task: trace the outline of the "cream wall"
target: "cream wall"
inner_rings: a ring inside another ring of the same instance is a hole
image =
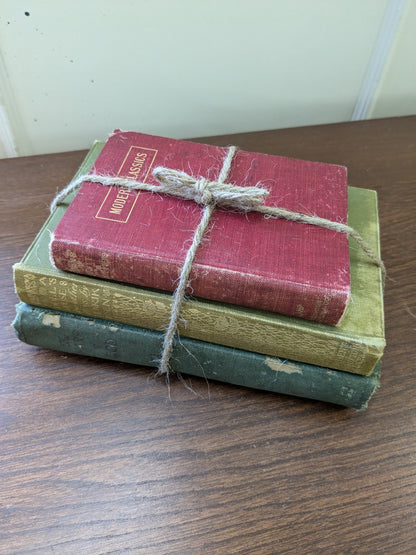
[[[390,22],[390,37],[381,41],[388,46],[371,99],[371,110],[364,116],[379,117],[416,112],[414,59],[416,26],[415,0],[214,0],[74,0],[64,3],[47,0],[0,0],[0,155],[21,155],[87,148],[95,138],[104,138],[114,128],[133,129],[177,138],[325,123],[350,120],[369,70],[374,64],[374,51],[380,51],[380,29],[386,29],[386,13],[397,11],[399,24]]]

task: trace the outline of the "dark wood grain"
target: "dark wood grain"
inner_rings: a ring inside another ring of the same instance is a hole
[[[416,397],[415,393],[416,293],[415,213],[416,209],[416,116],[207,138],[213,144],[238,144],[241,148],[348,165],[351,185],[378,189],[383,257],[389,270],[385,296],[387,345],[381,387],[364,413],[325,404],[220,384],[191,379],[198,397],[179,384],[174,384],[170,401],[164,384],[150,378],[146,369],[43,350],[18,343],[10,326],[17,300],[12,284],[11,265],[22,257],[47,215],[47,206],[57,189],[67,183],[86,153],[81,151],[0,161],[1,197],[1,353],[1,553],[141,553],[145,554],[320,553],[416,553]]]

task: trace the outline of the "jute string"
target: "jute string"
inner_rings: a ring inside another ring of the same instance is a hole
[[[345,224],[318,217],[295,212],[273,206],[264,206],[264,201],[270,192],[260,187],[240,187],[225,183],[230,171],[232,160],[237,150],[236,146],[230,146],[217,181],[210,181],[205,178],[195,178],[183,172],[163,167],[154,168],[153,175],[160,185],[154,185],[120,177],[91,174],[81,175],[56,195],[50,206],[52,212],[69,193],[75,190],[85,181],[99,183],[105,186],[117,186],[131,190],[143,190],[195,201],[204,207],[201,219],[194,233],[192,244],[188,250],[179,278],[177,287],[174,292],[169,324],[166,330],[157,375],[165,375],[169,383],[169,362],[173,348],[174,338],[178,330],[178,323],[194,258],[216,206],[233,209],[243,212],[258,212],[269,218],[283,219],[317,226],[343,233],[353,238],[373,263],[380,267],[384,283],[386,272],[384,263],[371,246],[367,244],[357,231]]]

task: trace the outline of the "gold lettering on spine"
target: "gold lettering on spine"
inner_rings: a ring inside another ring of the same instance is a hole
[[[120,188],[115,199],[112,204],[111,208],[109,212],[113,214],[120,214],[122,209],[123,209],[127,200],[129,196],[129,190]]]
[[[138,176],[147,157],[147,154],[143,152],[140,152],[136,154],[136,155],[133,162],[130,167],[128,174],[129,178],[130,176],[133,177],[136,181],[138,177]]]
[[[38,291],[38,286],[36,280],[36,278],[32,275],[28,273],[25,273],[23,277],[24,285],[25,289],[28,294],[37,295]]]
[[[96,214],[94,218],[105,220],[114,221],[126,224],[139,196],[139,193],[120,188],[115,194],[113,188],[110,188]],[[117,176],[121,175],[133,180],[145,182],[154,163],[158,150],[146,147],[134,146],[130,146],[117,172]]]

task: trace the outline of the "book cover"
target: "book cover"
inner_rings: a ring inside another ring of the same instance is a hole
[[[366,408],[369,400],[379,385],[380,375],[380,362],[371,376],[362,376],[263,355],[182,337],[175,346],[171,362],[175,372],[198,376],[243,386],[327,402],[357,409]],[[16,316],[13,325],[20,340],[29,344],[54,350],[155,367],[161,349],[163,333],[110,321],[89,318],[74,314],[31,306],[19,302],[16,308]]]
[[[348,240],[345,234],[310,225],[269,218],[254,212],[244,214],[217,208],[213,215],[209,230],[198,249],[192,268],[188,293],[196,297],[270,311],[335,325],[342,318],[350,296],[350,282]],[[51,237],[50,252],[54,266],[63,270],[173,292],[195,230],[201,218],[202,207],[194,202],[141,191],[131,191],[118,187],[105,187],[97,183],[85,182]],[[337,222],[347,223],[347,169],[342,166],[241,151],[236,151],[227,182],[241,186],[253,186],[259,183],[269,191],[265,204],[324,218]],[[116,131],[108,139],[92,170],[97,175],[114,175],[158,185],[151,170],[160,166],[184,171],[193,176],[216,180],[228,149],[214,146],[131,132]]]
[[[336,327],[288,316],[209,301],[194,300],[185,302],[182,312],[183,319],[178,330],[182,336],[268,355],[365,375],[371,374],[385,347],[382,283],[380,271],[352,241],[350,253],[352,299],[340,325]],[[30,304],[133,325],[154,330],[164,330],[169,320],[172,294],[115,282],[69,273],[56,269],[50,262],[48,248],[50,236],[72,199],[71,194],[64,204],[58,207],[48,219],[21,261],[14,266],[15,289],[20,299]],[[376,192],[371,190],[349,187],[349,224],[356,229],[379,255],[379,231]],[[102,147],[102,143],[95,143],[78,174],[88,173]]]

